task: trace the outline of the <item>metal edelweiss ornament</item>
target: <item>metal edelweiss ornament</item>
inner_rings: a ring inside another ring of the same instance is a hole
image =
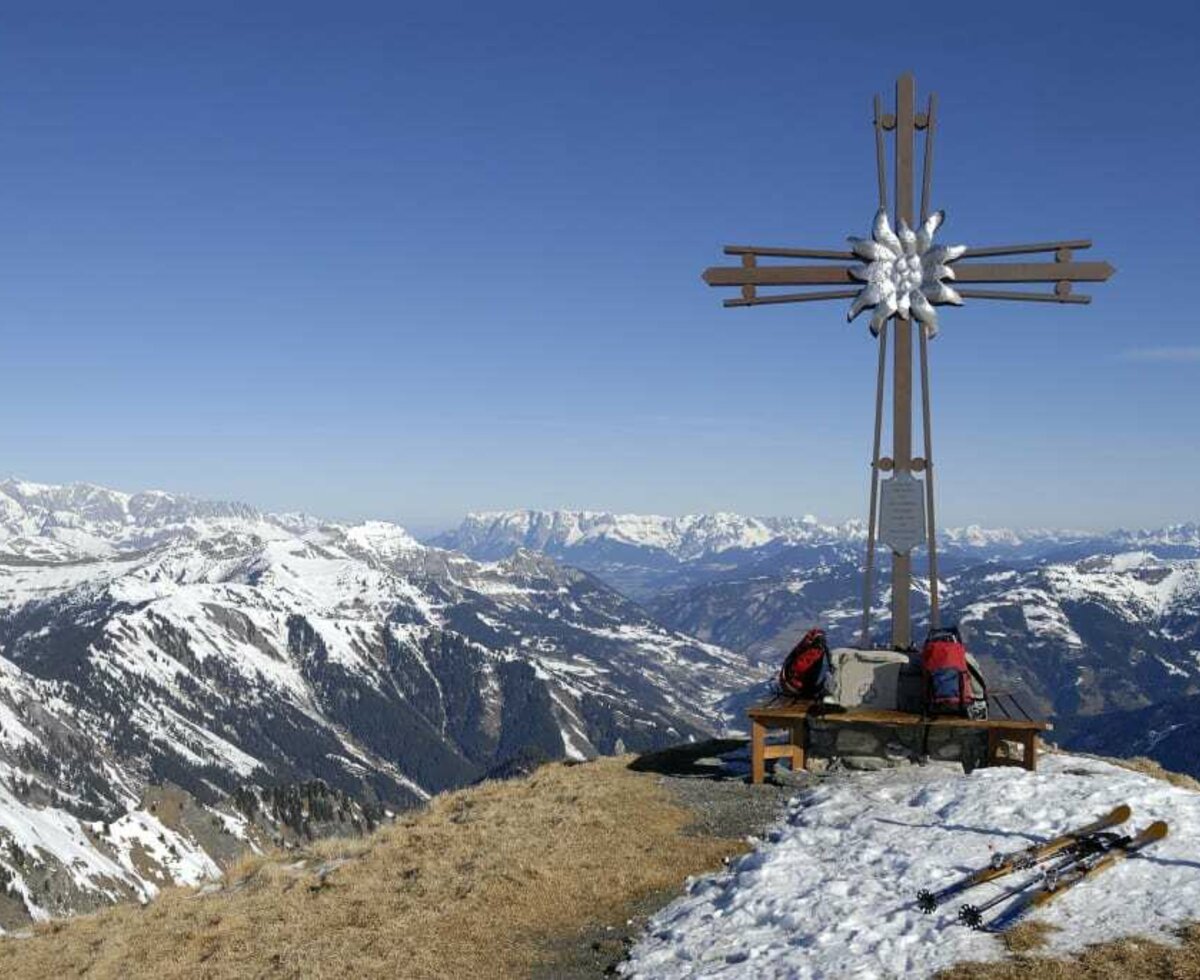
[[[956,278],[949,264],[967,253],[967,246],[934,246],[933,237],[944,219],[944,211],[939,210],[928,217],[916,233],[900,218],[898,234],[892,230],[886,210],[881,207],[874,220],[871,239],[850,238],[854,255],[867,261],[869,265],[850,267],[850,274],[866,284],[855,298],[847,314],[847,319],[852,320],[868,307],[875,307],[870,323],[871,334],[876,335],[890,316],[914,317],[923,324],[931,338],[937,335],[939,321],[933,304],[963,304],[962,295],[941,280]]]

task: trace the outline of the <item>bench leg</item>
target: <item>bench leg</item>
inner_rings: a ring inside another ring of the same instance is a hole
[[[765,775],[765,749],[766,727],[756,720],[752,720],[751,725],[751,783],[757,785],[763,782]]]
[[[792,725],[790,741],[792,748],[792,772],[798,772],[806,769],[807,723],[807,718],[795,721]]]
[[[1027,734],[1025,739],[1024,750],[1024,758],[1025,768],[1029,771],[1036,771],[1037,767],[1039,742],[1038,734],[1032,731]]]
[[[999,732],[995,729],[988,729],[988,741],[986,761],[987,766],[991,767],[998,764],[1000,739]]]

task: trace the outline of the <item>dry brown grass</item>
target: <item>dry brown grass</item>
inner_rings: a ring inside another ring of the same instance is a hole
[[[1189,775],[1168,770],[1156,761],[1146,757],[1136,757],[1124,758],[1071,752],[1070,754],[1085,758],[1094,758],[1171,784],[1178,787],[1194,791],[1200,791],[1200,780]],[[1043,742],[1042,750],[1049,754],[1063,754],[1064,750],[1049,742]]]
[[[1192,926],[1182,932],[1178,947],[1133,937],[1091,947],[1075,958],[1063,959],[1019,953],[1007,960],[990,963],[964,963],[937,974],[937,980],[1200,980],[1200,927]]]
[[[627,759],[607,759],[580,766],[549,765],[523,781],[490,784],[440,797],[427,809],[362,840],[320,842],[304,853],[246,859],[229,872],[226,890],[204,897],[183,889],[170,890],[145,908],[122,906],[37,928],[33,939],[0,941],[0,977],[40,978],[87,977],[363,977],[416,978],[525,976],[545,958],[549,942],[596,924],[623,921],[632,902],[656,892],[679,888],[685,876],[716,868],[724,857],[745,848],[737,841],[683,835],[691,815],[671,800],[654,775],[626,770]],[[349,860],[321,879],[315,868],[332,858]]]
[[[1105,758],[1105,760],[1121,767],[1158,779],[1168,782],[1175,786],[1194,791],[1200,791],[1200,781],[1189,775],[1178,773],[1165,769],[1155,760],[1143,757],[1125,758]]]
[[[1034,920],[1020,923],[1006,932],[1003,937],[1004,944],[1007,950],[1012,953],[1028,953],[1043,947],[1052,933],[1058,931],[1056,926]]]

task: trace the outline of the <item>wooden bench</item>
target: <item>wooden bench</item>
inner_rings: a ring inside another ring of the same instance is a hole
[[[783,697],[778,697],[750,709],[752,782],[758,784],[764,780],[766,760],[788,758],[794,771],[805,768],[809,718],[836,724],[864,723],[889,726],[927,726],[931,729],[948,728],[986,729],[988,733],[987,765],[1017,765],[1031,771],[1036,771],[1039,734],[1052,728],[1050,723],[1029,718],[1003,718],[971,719],[953,716],[925,717],[919,714],[872,708],[843,708]],[[1015,761],[1000,753],[1002,742],[1019,742],[1023,747],[1023,758]],[[766,744],[767,733],[773,729],[789,729],[790,736],[787,744]]]

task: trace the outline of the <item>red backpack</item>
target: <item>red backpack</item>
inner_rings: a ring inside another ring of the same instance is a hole
[[[818,627],[809,630],[788,655],[781,669],[778,682],[781,693],[789,696],[803,698],[817,698],[826,694],[830,677],[829,650],[824,631]]]
[[[968,714],[974,699],[971,684],[971,674],[967,659],[967,653],[956,626],[931,630],[924,644],[921,656],[926,711],[931,714]]]

